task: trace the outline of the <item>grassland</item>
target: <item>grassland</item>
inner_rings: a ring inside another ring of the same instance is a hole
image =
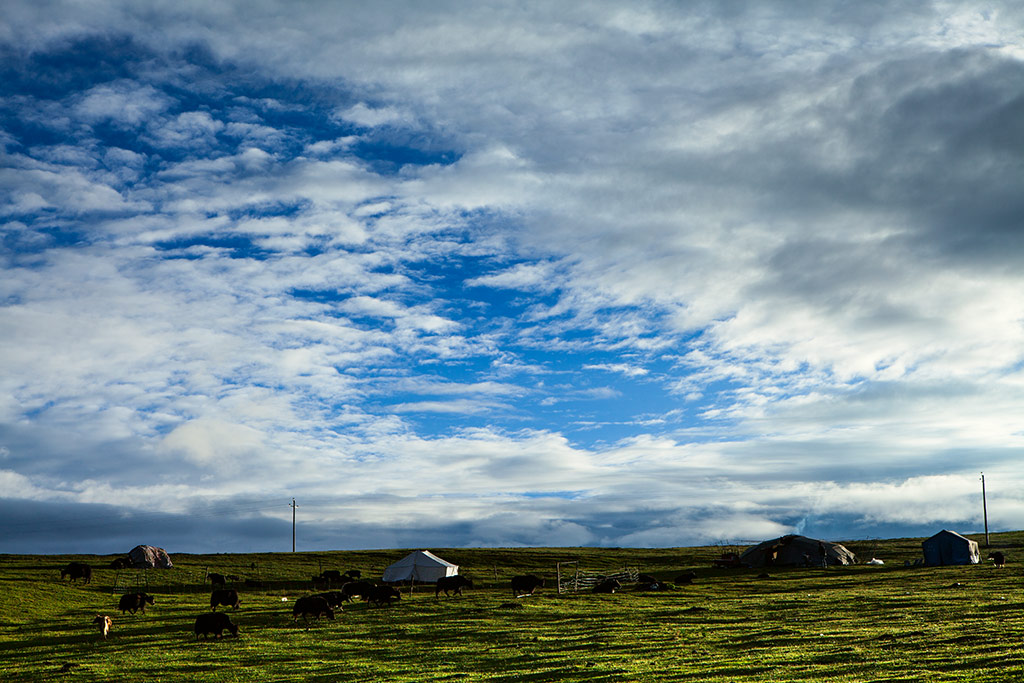
[[[1012,563],[1000,570],[987,563],[975,567],[905,568],[903,562],[920,556],[920,538],[846,543],[860,558],[880,557],[886,565],[822,569],[773,569],[771,578],[757,578],[761,570],[711,568],[723,548],[627,549],[433,549],[475,579],[463,598],[436,598],[428,587],[419,587],[391,609],[351,604],[333,621],[315,622],[308,629],[291,621],[292,600],[310,591],[309,577],[323,569],[357,569],[374,578],[406,551],[193,555],[173,554],[174,570],[126,571],[120,578],[139,583],[157,599],[144,616],[118,613],[114,570],[98,568],[90,585],[74,585],[59,579],[59,569],[72,560],[103,568],[113,557],[0,555],[0,681],[702,681],[1019,681],[1024,679],[1021,564],[1024,532],[991,535],[991,545],[1008,553]],[[614,595],[560,594],[550,587],[514,601],[507,586],[510,576],[530,571],[553,579],[556,561],[577,560],[586,572],[613,572],[627,565],[669,581],[685,568],[697,571],[695,584],[661,592],[640,592],[629,586]],[[191,630],[196,615],[208,609],[207,569],[259,581],[259,588],[239,587],[243,605],[230,616],[241,628],[240,637],[197,642]],[[112,614],[115,627],[106,642],[89,623],[97,613]]]

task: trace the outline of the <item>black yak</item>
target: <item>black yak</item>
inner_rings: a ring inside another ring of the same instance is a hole
[[[129,593],[122,596],[119,601],[118,608],[124,613],[129,611],[133,614],[140,610],[145,615],[145,607],[147,603],[153,606],[154,602],[153,597],[143,592]]]
[[[518,597],[526,595],[532,595],[536,588],[544,586],[544,580],[534,575],[519,575],[512,577],[510,582],[512,593],[514,597]]]
[[[234,609],[238,608],[240,604],[240,600],[237,591],[233,589],[215,589],[211,595],[210,601],[211,611],[214,611],[218,605],[230,606]]]
[[[194,630],[197,641],[201,635],[206,638],[210,635],[214,635],[219,639],[222,635],[223,631],[228,631],[237,638],[239,630],[237,625],[231,622],[227,614],[214,612],[200,614],[195,621]]]

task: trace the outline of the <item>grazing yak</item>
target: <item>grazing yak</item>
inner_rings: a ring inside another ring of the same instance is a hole
[[[344,584],[339,590],[345,598],[350,600],[356,596],[366,598],[374,588],[374,584],[367,581],[357,581]]]
[[[994,551],[988,555],[988,559],[993,560],[996,567],[1004,567],[1006,562],[1006,556],[1002,552],[998,551]]]
[[[233,589],[214,589],[211,595],[210,601],[211,611],[214,611],[218,605],[229,606],[236,610],[239,607],[240,601],[237,591]]]
[[[671,586],[651,575],[645,574],[639,574],[637,581],[637,589],[644,591],[659,591],[668,589]]]
[[[437,579],[435,587],[435,597],[439,597],[440,592],[444,591],[445,595],[449,596],[451,590],[456,595],[462,596],[464,587],[473,588],[472,580],[467,577],[457,574],[452,576],[441,577]]]
[[[97,615],[91,623],[99,626],[99,630],[104,640],[107,639],[110,630],[112,626],[112,618],[106,615]]]
[[[210,582],[212,587],[216,587],[218,586],[222,588],[226,586],[227,581],[226,577],[222,574],[214,572],[208,572],[207,577]]]
[[[301,597],[296,600],[293,609],[293,621],[297,621],[298,617],[301,615],[308,626],[308,618],[311,616],[318,619],[323,615],[330,619],[335,619],[335,613],[325,598],[315,595]]]
[[[319,578],[327,582],[329,584],[327,585],[336,584],[340,585],[345,580],[342,573],[338,570],[326,570],[321,572]]]
[[[510,583],[513,597],[519,597],[527,595],[532,595],[536,588],[544,586],[544,580],[534,575],[519,575],[512,578]]]
[[[617,579],[608,578],[593,586],[592,591],[594,593],[614,593],[621,587],[621,583]]]
[[[691,570],[680,574],[675,578],[675,583],[683,585],[687,585],[691,584],[696,577],[696,573]]]
[[[61,577],[62,581],[66,577],[70,577],[71,582],[75,582],[79,578],[83,579],[83,583],[90,583],[92,576],[92,569],[90,565],[84,563],[74,562],[70,562],[65,568],[61,570]]]
[[[143,592],[129,593],[122,596],[119,601],[118,608],[124,613],[129,611],[134,615],[137,611],[141,611],[145,615],[145,608],[147,603],[153,606],[154,602],[153,597]]]
[[[364,596],[368,604],[372,604],[378,606],[387,606],[391,604],[392,600],[401,600],[401,593],[397,588],[390,586],[383,585],[381,586],[376,586],[370,591],[368,595]]]
[[[221,638],[223,631],[227,631],[237,638],[239,630],[237,625],[231,622],[227,614],[214,612],[200,614],[195,621],[194,630],[197,641],[201,634],[205,639],[212,635]]]
[[[343,609],[343,602],[347,601],[352,602],[351,598],[347,598],[339,591],[328,591],[330,592],[319,593],[311,597],[320,597],[326,600],[329,605],[333,608]]]
[[[117,570],[132,568],[132,563],[129,557],[119,557],[110,562],[109,568]]]
[[[359,580],[361,573],[359,570],[348,570],[343,573],[337,570],[324,570],[318,575],[312,577],[313,586],[321,586],[330,587],[335,585],[340,586],[346,583]]]

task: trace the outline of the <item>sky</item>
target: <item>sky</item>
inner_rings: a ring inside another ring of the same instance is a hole
[[[743,544],[794,532],[831,540],[926,536],[944,529],[983,531],[982,472],[991,531],[1024,529],[1024,190],[1024,10],[1009,2],[270,2],[10,0],[0,10],[0,553],[121,553],[142,542],[177,552],[291,551],[293,511],[297,550],[549,546],[664,547]]]

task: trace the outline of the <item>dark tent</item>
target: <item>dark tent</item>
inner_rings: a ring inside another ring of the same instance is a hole
[[[943,530],[922,542],[925,565],[930,566],[977,564],[980,562],[980,554],[978,544],[953,531]]]
[[[139,545],[132,549],[128,555],[133,568],[161,568],[168,569],[173,567],[170,558],[164,549],[146,545]]]
[[[746,550],[740,557],[740,563],[754,567],[777,566],[822,566],[822,555],[823,553],[828,565],[845,565],[857,563],[856,556],[842,545],[798,535],[788,535],[779,538],[766,541]]]

